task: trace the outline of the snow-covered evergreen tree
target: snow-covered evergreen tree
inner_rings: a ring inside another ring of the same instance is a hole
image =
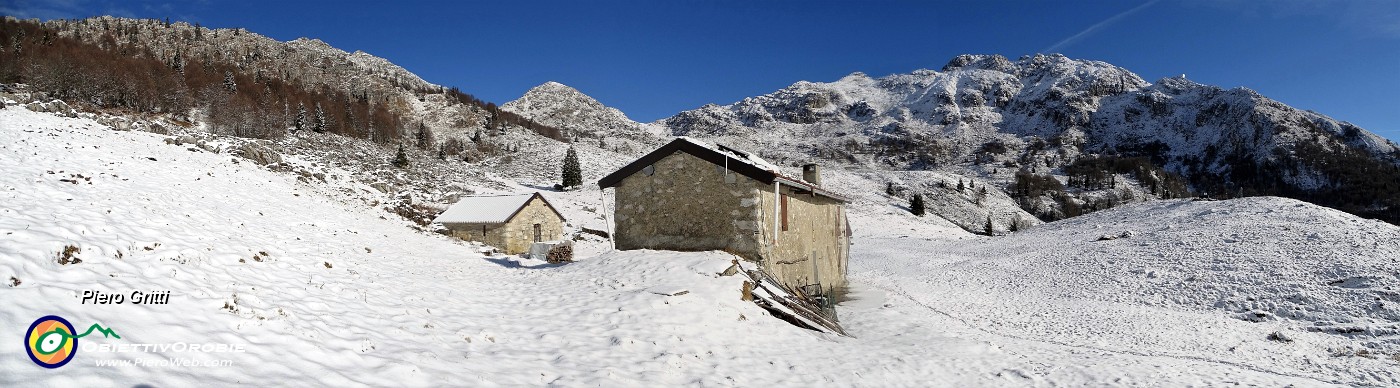
[[[571,146],[567,151],[563,163],[561,175],[562,180],[561,184],[563,188],[577,187],[582,185],[581,169],[575,149]]]
[[[304,104],[299,103],[298,111],[293,121],[293,126],[295,130],[300,131],[305,130],[307,125],[307,112]]]
[[[922,194],[915,194],[911,197],[910,204],[910,209],[911,213],[917,216],[924,216],[926,212],[925,203]]]
[[[225,77],[223,83],[225,88],[229,93],[233,93],[237,91],[237,84],[234,75],[231,71],[226,71]]]
[[[314,120],[314,125],[313,129],[315,132],[322,133],[326,131],[329,124],[327,120],[326,112],[318,101],[316,109]]]
[[[397,153],[393,161],[393,166],[400,168],[407,168],[409,164],[409,161],[402,143],[400,143],[398,149]]]
[[[432,147],[435,142],[435,136],[431,129],[426,126],[423,122],[420,122],[418,130],[415,135],[416,145],[419,149],[428,150]]]

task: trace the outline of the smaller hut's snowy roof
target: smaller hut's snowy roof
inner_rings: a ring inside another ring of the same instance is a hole
[[[484,196],[474,196],[464,197],[437,217],[433,222],[440,223],[469,223],[478,224],[503,223],[507,221],[523,207],[534,197],[540,194],[529,194],[498,195]]]

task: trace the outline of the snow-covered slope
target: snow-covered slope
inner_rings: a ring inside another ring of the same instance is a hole
[[[851,268],[854,300],[837,308],[850,337],[831,337],[793,327],[740,300],[742,278],[718,276],[733,257],[723,253],[615,252],[581,256],[576,264],[561,266],[479,254],[480,247],[417,230],[410,224],[290,171],[272,171],[241,158],[168,143],[159,135],[111,130],[90,120],[6,108],[0,111],[0,170],[0,281],[0,337],[13,339],[0,354],[0,386],[259,384],[432,386],[451,385],[639,386],[643,385],[836,386],[1293,385],[1395,385],[1394,294],[1398,228],[1290,200],[1266,198],[1217,202],[1165,202],[1125,207],[996,238],[975,237],[947,224],[937,226],[878,201],[861,201],[850,209],[856,235]],[[243,353],[79,350],[72,363],[54,371],[32,364],[19,340],[30,321],[54,313],[82,328],[98,322],[122,338],[83,337],[84,344],[243,344]],[[169,305],[82,304],[83,290],[117,293],[169,289]],[[598,191],[545,194],[571,218],[587,218]],[[173,359],[231,364],[193,367],[99,366],[97,362]],[[834,185],[851,178],[836,173]]]
[[[293,385],[360,384],[384,386],[497,385],[634,385],[644,381],[659,383],[761,384],[811,380],[811,376],[786,376],[777,368],[754,374],[741,359],[766,360],[789,339],[819,346],[831,341],[768,317],[759,307],[739,300],[740,279],[717,277],[734,257],[719,253],[679,255],[653,252],[617,253],[562,268],[525,268],[505,257],[484,257],[476,246],[414,230],[401,220],[385,219],[379,210],[338,201],[293,178],[223,154],[187,150],[148,133],[113,131],[90,120],[61,118],[22,110],[0,110],[0,130],[11,142],[0,148],[0,165],[8,172],[0,180],[0,278],[5,279],[0,335],[13,339],[0,354],[0,385],[12,386],[257,384],[270,381]],[[245,352],[217,353],[162,351],[119,353],[79,350],[74,361],[56,371],[32,364],[19,344],[30,321],[53,313],[84,327],[99,322],[122,338],[83,337],[82,341],[97,344],[227,344],[245,346]],[[167,305],[84,305],[79,298],[84,289],[129,295],[133,291],[172,291]],[[98,366],[97,362],[149,360],[154,363],[172,358],[223,364],[182,369],[136,365]],[[737,332],[751,332],[770,345],[741,348]],[[668,298],[647,289],[679,285],[690,293]],[[69,245],[78,263],[60,264],[58,259]]]
[[[1152,364],[1172,360],[1191,360],[1351,385],[1390,386],[1400,381],[1400,295],[1395,290],[1400,287],[1400,227],[1289,199],[1261,197],[1221,201],[1174,200],[1131,205],[1036,227],[1003,238],[952,239],[914,230],[889,235],[877,220],[865,219],[854,225],[859,235],[852,267],[854,279],[938,314],[946,314],[993,337],[1054,344],[1089,352],[1146,357]]]

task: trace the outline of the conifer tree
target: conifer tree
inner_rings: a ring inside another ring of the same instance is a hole
[[[420,122],[418,131],[415,135],[418,149],[427,150],[432,146],[435,141],[435,136],[431,130],[424,123]]]
[[[316,109],[313,126],[313,130],[318,133],[322,133],[326,131],[328,126],[327,117],[326,113],[320,103],[318,101]]]
[[[408,168],[409,162],[402,143],[400,143],[397,153],[393,161],[393,165],[399,168]]]
[[[911,213],[915,215],[920,217],[924,216],[926,212],[924,200],[922,194],[915,194],[911,197],[910,204],[910,209]]]
[[[344,106],[342,110],[344,115],[341,121],[343,130],[339,133],[363,138],[362,134],[359,133],[358,128],[358,122],[355,116],[354,107],[352,107],[350,99],[347,97],[344,101]]]
[[[994,234],[994,227],[991,216],[989,213],[985,226],[985,233],[990,236]]]
[[[234,76],[231,71],[226,71],[224,81],[223,80],[224,87],[229,93],[233,93],[237,91],[237,84]]]
[[[299,107],[293,123],[295,131],[301,131],[307,129],[307,112],[304,104],[299,103]]]
[[[575,149],[571,146],[567,151],[563,163],[561,174],[561,186],[565,189],[582,185],[582,181],[581,170]]]

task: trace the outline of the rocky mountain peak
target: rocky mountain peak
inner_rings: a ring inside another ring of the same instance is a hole
[[[964,54],[955,57],[940,70],[946,72],[961,69],[978,69],[998,71],[1014,75],[1017,71],[1017,66],[1013,63],[1003,56],[994,54],[990,55]]]
[[[530,89],[520,98],[505,105],[540,105],[544,104],[565,105],[579,105],[594,108],[606,108],[603,104],[574,88],[555,81],[549,81]]]
[[[531,89],[518,99],[501,105],[502,109],[531,119],[537,122],[571,132],[570,137],[581,138],[605,138],[614,137],[651,140],[657,137],[643,125],[632,120],[619,110],[605,105],[593,98],[567,85],[552,80]]]

